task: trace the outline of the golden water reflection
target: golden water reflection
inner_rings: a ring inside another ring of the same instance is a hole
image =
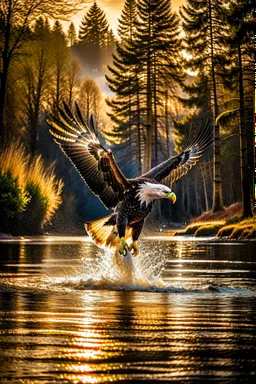
[[[237,347],[235,340],[238,323],[238,317],[235,311],[231,323],[226,311],[232,312],[232,299],[228,302],[220,298],[214,305],[204,309],[205,299],[198,308],[196,301],[192,297],[173,298],[163,294],[158,294],[158,301],[151,305],[139,300],[144,294],[133,292],[105,292],[103,296],[113,296],[114,304],[107,306],[103,300],[86,303],[86,295],[80,294],[76,299],[77,312],[58,312],[58,308],[62,306],[64,298],[50,298],[43,304],[48,311],[41,317],[39,335],[41,330],[40,343],[37,347],[37,340],[30,340],[33,353],[26,355],[31,358],[39,357],[42,340],[48,345],[48,357],[54,357],[58,364],[54,365],[58,379],[72,383],[93,383],[118,382],[132,377],[138,380],[144,376],[142,372],[147,371],[144,377],[154,377],[156,381],[161,378],[181,377],[187,375],[192,364],[198,368],[206,368],[212,364],[217,364],[232,367],[233,361],[225,355]],[[27,323],[19,323],[19,327],[26,326],[31,327],[32,314],[25,311],[18,315],[27,318]],[[26,308],[27,300],[23,297],[20,301],[25,301],[21,307]],[[66,303],[71,308],[72,299]],[[201,355],[202,350],[206,356]]]
[[[219,286],[232,279],[240,279],[247,287],[255,281],[252,275],[256,269],[252,257],[239,266],[235,261],[242,258],[236,254],[228,260],[221,258],[224,250],[203,247],[176,243],[165,247],[167,260],[164,279],[170,281],[170,290],[165,292],[122,291],[103,289],[84,289],[79,279],[68,281],[69,285],[59,283],[68,273],[71,278],[87,265],[81,262],[81,257],[87,251],[87,258],[93,257],[93,246],[89,243],[58,245],[51,241],[34,249],[24,244],[10,253],[10,260],[3,267],[3,279],[13,278],[12,291],[0,291],[0,353],[1,359],[0,382],[23,383],[36,383],[40,377],[46,382],[69,383],[96,383],[149,380],[153,383],[174,381],[182,383],[186,380],[202,383],[205,378],[215,379],[220,377],[239,378],[240,372],[246,372],[247,378],[255,371],[252,352],[256,311],[254,298],[236,295],[224,295],[216,291],[206,291],[202,289],[213,275]],[[171,289],[172,285],[184,287],[188,290],[178,292]],[[196,284],[201,287],[201,291],[187,289]],[[219,273],[220,268],[224,270],[223,275]],[[150,244],[151,249],[156,245]]]

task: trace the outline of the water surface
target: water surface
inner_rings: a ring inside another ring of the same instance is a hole
[[[217,242],[213,240],[149,237],[141,242],[141,255],[132,262],[128,256],[123,265],[113,261],[112,255],[96,248],[86,237],[69,238],[57,237],[8,240],[0,242],[0,383],[162,383],[241,383],[256,383],[256,242]]]

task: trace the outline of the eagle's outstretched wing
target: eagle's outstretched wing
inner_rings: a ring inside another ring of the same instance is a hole
[[[167,177],[170,184],[184,175],[194,166],[205,151],[213,141],[213,126],[211,122],[207,121],[204,125],[204,127],[202,123],[197,135],[194,140],[190,140],[190,136],[184,150],[178,155],[168,159],[150,170],[150,171],[139,177],[142,178],[152,178],[159,182]]]
[[[55,140],[66,155],[72,162],[89,188],[102,202],[108,209],[115,207],[118,202],[123,199],[123,194],[130,186],[130,182],[123,174],[117,165],[111,150],[107,150],[100,142],[97,130],[94,124],[92,116],[88,125],[85,122],[76,103],[75,114],[73,114],[67,105],[63,102],[64,108],[59,110],[59,119],[52,117],[46,121],[50,126],[50,133],[54,136]]]

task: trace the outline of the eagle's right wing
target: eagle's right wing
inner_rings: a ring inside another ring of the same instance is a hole
[[[76,115],[75,117],[64,102],[64,109],[59,109],[59,119],[52,117],[46,121],[50,126],[50,133],[54,136],[55,140],[65,154],[72,162],[89,188],[102,202],[107,209],[114,208],[119,201],[122,200],[124,192],[131,186],[129,181],[123,174],[117,165],[111,150],[107,150],[100,142],[92,117],[88,126],[84,121],[78,106],[76,104]]]
[[[197,135],[192,141],[189,134],[188,142],[183,151],[178,155],[170,158],[164,161],[146,173],[139,177],[144,178],[150,178],[154,179],[159,182],[163,180],[168,177],[168,183],[171,184],[175,181],[180,178],[188,172],[198,161],[205,151],[210,145],[213,141],[213,126],[210,121],[206,121],[204,125],[202,123]]]

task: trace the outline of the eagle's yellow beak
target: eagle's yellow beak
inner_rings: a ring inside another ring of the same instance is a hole
[[[176,196],[174,192],[170,192],[167,196],[168,199],[172,201],[173,205],[176,201]]]

